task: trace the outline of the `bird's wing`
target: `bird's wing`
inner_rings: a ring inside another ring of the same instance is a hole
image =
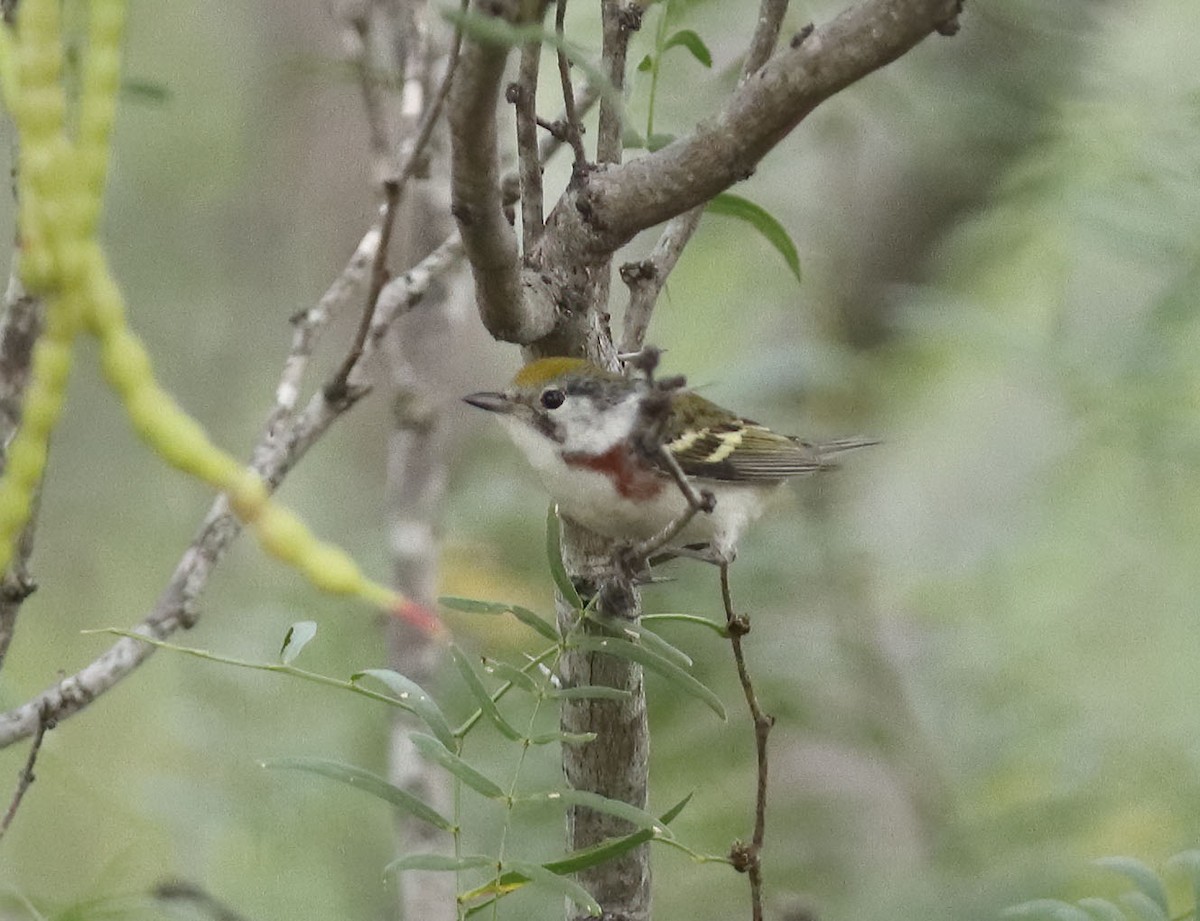
[[[774,481],[836,467],[835,456],[850,450],[877,443],[866,439],[846,439],[824,443],[806,442],[779,434],[751,420],[736,418],[693,392],[679,395],[671,426],[666,434],[665,443],[685,474],[691,477],[729,481]],[[707,422],[715,417],[722,420],[714,424]]]

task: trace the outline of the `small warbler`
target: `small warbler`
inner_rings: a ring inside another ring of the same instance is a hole
[[[478,392],[464,398],[467,403],[495,414],[537,471],[562,514],[600,535],[627,541],[645,541],[661,533],[688,510],[688,502],[657,448],[664,447],[696,488],[710,492],[717,502],[710,513],[696,515],[678,537],[677,544],[705,544],[707,558],[719,563],[731,562],[743,529],[759,516],[769,497],[789,478],[835,467],[834,458],[844,452],[877,443],[863,438],[815,443],[781,435],[721,407],[687,389],[662,390],[643,380],[630,379],[577,358],[542,358],[525,365],[504,392]]]

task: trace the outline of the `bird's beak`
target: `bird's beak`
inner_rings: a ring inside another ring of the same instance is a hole
[[[517,405],[505,394],[498,392],[477,392],[462,398],[466,403],[489,412],[502,413],[512,413]]]

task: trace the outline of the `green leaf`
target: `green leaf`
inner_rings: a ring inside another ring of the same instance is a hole
[[[488,659],[484,659],[484,668],[486,672],[510,683],[517,688],[538,697],[546,696],[544,689],[527,673],[514,666],[504,662]]]
[[[763,208],[744,198],[730,193],[723,193],[714,197],[707,205],[707,210],[712,213],[739,219],[753,226],[783,258],[798,282],[802,280],[798,250],[784,226]]]
[[[601,907],[583,887],[573,881],[552,872],[537,864],[519,861],[506,860],[504,864],[505,868],[528,878],[535,887],[545,889],[565,897],[594,917],[599,917],[602,913]]]
[[[442,744],[449,748],[456,745],[455,737],[444,715],[431,696],[412,680],[390,669],[367,669],[351,675],[351,682],[358,683],[363,677],[370,677],[384,684],[403,705],[421,719]]]
[[[574,851],[560,859],[543,863],[544,868],[554,874],[565,875],[579,872],[612,860],[645,843],[659,838],[655,830],[639,829],[629,835],[608,839],[590,847]],[[528,879],[517,872],[508,872],[485,885],[464,894],[461,901],[468,902],[494,892],[494,897],[468,910],[468,917],[512,891]],[[674,820],[691,800],[694,794],[690,793],[660,817],[664,826]]]
[[[450,649],[451,655],[470,693],[475,699],[484,715],[504,735],[512,741],[521,741],[525,735],[511,725],[499,710],[468,657],[456,644],[451,644]]]
[[[725,624],[700,616],[683,613],[661,613],[657,614],[643,615],[641,619],[642,623],[651,622],[676,622],[705,627],[710,629],[722,638],[728,638],[728,632]]]
[[[1030,901],[1005,909],[1001,916],[1008,918],[1049,919],[1051,921],[1093,921],[1088,914],[1081,909],[1064,901],[1051,899],[1039,899]]]
[[[632,699],[632,694],[627,690],[602,686],[587,685],[567,688],[555,688],[546,693],[548,698],[555,699],[603,699],[621,701],[626,701]]]
[[[1112,902],[1104,899],[1088,897],[1078,900],[1079,907],[1085,909],[1093,921],[1128,921],[1126,914]]]
[[[533,804],[562,804],[570,806],[581,806],[628,821],[635,826],[651,832],[657,837],[672,838],[673,834],[661,820],[646,811],[627,803],[606,797],[590,791],[566,789],[559,791],[547,791],[523,795],[517,798],[517,802]]]
[[[443,596],[438,599],[439,605],[467,613],[493,615],[511,614],[522,623],[530,627],[547,639],[556,641],[560,638],[554,626],[531,610],[520,606],[496,602],[483,601],[452,596]]]
[[[636,70],[643,73],[651,71],[653,67],[653,57],[648,54],[637,64]]]
[[[561,524],[555,507],[551,506],[547,516],[546,539],[546,551],[551,574],[560,594],[576,611],[582,610],[584,606],[582,601],[567,573],[562,559],[561,544]]]
[[[665,41],[662,51],[675,47],[682,47],[687,49],[697,61],[707,68],[711,68],[713,63],[711,52],[697,33],[689,29],[684,29],[676,32]]]
[[[497,784],[471,766],[434,737],[415,732],[410,734],[410,738],[420,754],[436,762],[468,786],[489,799],[505,799],[505,793]]]
[[[685,653],[652,631],[635,621],[613,617],[600,613],[593,613],[589,618],[615,636],[640,641],[644,646],[653,650],[666,659],[673,662],[683,668],[690,668],[694,661]]]
[[[1109,857],[1095,861],[1097,866],[1120,873],[1132,881],[1135,887],[1156,905],[1164,915],[1169,915],[1169,905],[1165,887],[1155,872],[1144,863],[1134,858],[1126,857]]]
[[[506,614],[509,610],[509,606],[501,603],[477,600],[453,596],[440,596],[437,603],[451,609],[468,613],[485,614]]]
[[[412,854],[397,859],[388,864],[384,871],[386,875],[408,870],[455,872],[470,869],[495,867],[497,862],[494,858],[483,855],[466,855],[458,856],[435,854]]]
[[[408,812],[418,819],[445,831],[453,831],[453,823],[414,795],[359,767],[325,759],[304,757],[302,758],[278,759],[262,762],[263,768],[274,769],[295,770],[318,775],[352,786]]]
[[[286,632],[280,651],[280,660],[285,664],[291,664],[303,649],[315,636],[317,632],[317,624],[312,621],[301,621],[291,625]]]
[[[555,731],[534,736],[529,739],[531,744],[538,745],[552,744],[556,742],[568,745],[580,745],[592,742],[599,736],[595,732],[573,733],[559,731]]]
[[[657,653],[644,647],[619,638],[588,635],[583,635],[571,639],[570,646],[584,651],[605,653],[634,661],[655,672],[664,678],[673,686],[705,703],[724,721],[726,717],[725,708],[716,694],[693,676]]]
[[[665,824],[672,822],[686,807],[690,802],[694,796],[694,791],[688,794],[677,803],[660,816],[661,821]]]

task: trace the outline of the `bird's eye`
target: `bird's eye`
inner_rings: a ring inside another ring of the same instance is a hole
[[[550,410],[556,409],[564,403],[565,399],[565,395],[563,391],[558,389],[548,389],[541,394],[540,401],[543,407]]]

